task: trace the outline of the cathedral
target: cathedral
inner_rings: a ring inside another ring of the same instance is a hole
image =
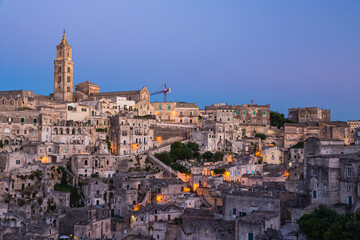
[[[56,47],[56,58],[54,61],[54,92],[48,96],[38,95],[31,91],[22,90],[0,91],[0,110],[34,109],[39,106],[46,106],[78,102],[105,99],[109,99],[113,100],[119,98],[134,102],[139,115],[147,115],[153,113],[153,108],[150,102],[150,94],[146,86],[139,90],[131,91],[100,92],[100,87],[97,85],[89,81],[82,82],[76,85],[74,90],[74,63],[72,60],[72,49],[67,40],[64,30],[62,39]]]

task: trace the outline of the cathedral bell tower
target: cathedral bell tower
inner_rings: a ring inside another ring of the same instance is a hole
[[[63,37],[59,45],[56,46],[56,59],[54,62],[54,99],[62,101],[71,102],[73,101],[73,69],[72,52],[72,48],[67,42],[65,34],[65,29],[64,31]]]

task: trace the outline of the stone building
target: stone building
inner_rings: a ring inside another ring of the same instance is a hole
[[[98,99],[102,98],[106,98],[113,99],[116,97],[124,97],[128,100],[131,101],[135,101],[135,107],[137,111],[138,115],[142,116],[152,114],[150,113],[154,112],[152,105],[150,103],[150,94],[147,88],[143,87],[142,89],[135,91],[125,91],[109,92],[105,92],[93,93],[91,96]]]
[[[176,218],[180,217],[182,213],[182,209],[172,204],[148,204],[137,211],[133,211],[130,219],[131,227],[134,230],[139,233],[148,234],[149,232],[149,227],[152,226],[156,222],[172,222]],[[150,235],[152,235],[152,231],[154,231],[154,228],[150,229]],[[152,236],[156,239],[160,238],[156,236]]]
[[[123,155],[136,154],[144,152],[153,148],[154,138],[154,126],[156,120],[151,118],[133,117],[127,114],[118,115],[110,118],[111,123],[110,136],[112,144],[112,153],[116,155]]]
[[[171,201],[172,198],[179,195],[184,192],[185,188],[187,187],[187,183],[184,182],[180,179],[149,179],[149,187],[151,191],[155,198],[156,202],[161,203]]]
[[[32,109],[35,108],[36,104],[35,100],[35,96],[34,92],[30,91],[20,90],[14,90],[12,91],[0,91],[0,110],[3,111],[11,111],[23,108],[28,108]]]
[[[360,195],[358,188],[359,182],[357,176],[359,175],[360,163],[360,153],[353,153],[351,154],[335,154],[311,156],[306,158],[305,178],[307,182],[308,190],[312,198],[312,203],[319,203],[327,205],[345,204],[352,206],[359,197]]]
[[[174,123],[176,115],[178,114],[175,109],[176,107],[177,102],[151,102],[151,106],[152,105],[154,110],[154,114],[156,117],[156,119],[162,122],[167,123]]]
[[[261,150],[261,154],[263,157],[263,161],[269,164],[280,164],[284,162],[284,153],[279,147],[275,146],[268,146],[270,147],[265,147]]]
[[[272,192],[261,192],[240,191],[232,193],[225,193],[223,196],[223,219],[227,221],[230,220],[234,220],[238,217],[246,216],[250,214],[255,211],[271,211],[280,212],[280,199],[278,195],[272,194]]]
[[[103,206],[106,204],[109,199],[108,198],[109,185],[107,183],[103,183],[100,179],[90,179],[89,183],[87,185],[83,186],[84,200],[84,204],[88,206],[102,205]]]
[[[184,124],[197,124],[199,115],[199,107],[195,103],[175,102],[151,102],[154,110],[154,114],[157,120],[167,123]]]
[[[82,82],[76,85],[75,86],[75,93],[74,100],[77,101],[81,99],[85,99],[89,96],[95,93],[99,93],[100,91],[100,87],[97,85],[89,81],[84,81],[86,82]],[[79,96],[76,95],[81,95]],[[85,95],[86,97],[83,96]]]
[[[119,164],[126,165],[127,168],[127,161],[118,161],[118,158],[116,156],[109,154],[96,154],[92,155],[86,154],[73,154],[71,157],[71,164],[72,170],[76,176],[84,177],[88,177],[95,176],[102,178],[112,178],[118,169],[120,169]]]
[[[260,237],[267,229],[271,229],[280,230],[280,216],[279,212],[269,211],[256,211],[248,216],[238,217],[236,220],[236,235],[235,240],[254,240],[258,236]]]
[[[199,239],[210,240],[215,240],[219,239],[226,240],[230,240],[235,239],[235,225],[234,221],[224,221],[221,219],[215,218],[214,211],[210,210],[195,209],[189,208],[185,208],[183,216],[183,222],[181,226],[181,239],[188,240],[195,240]]]
[[[326,122],[330,122],[330,110],[328,109],[323,109],[315,107],[306,107],[304,108],[292,108],[288,110],[288,119],[295,122],[299,123],[312,122],[322,122],[322,121]]]
[[[285,133],[284,136],[284,147],[287,148],[291,147],[295,145],[299,142],[304,142],[307,138],[312,137],[324,138],[333,139],[337,139],[342,140],[344,144],[350,144],[350,139],[348,133],[349,129],[348,125],[344,122],[320,122],[322,123],[314,122],[308,122],[306,123],[285,123],[284,128]]]
[[[7,112],[0,112],[0,140],[4,146],[2,150],[10,152],[15,150],[19,150],[21,146],[30,142],[31,141],[40,141],[40,133],[41,117],[39,112],[35,111],[11,111]]]
[[[233,113],[234,123],[235,127],[247,130],[247,133],[257,129],[256,126],[260,126],[265,127],[266,131],[270,126],[270,104],[265,105],[261,105],[253,104],[253,100],[250,104],[236,105],[216,104],[209,106],[205,106],[206,113],[210,114],[218,111],[219,110],[230,113]],[[221,115],[221,121],[231,121],[231,117],[220,114],[220,116],[215,119],[220,122],[220,117]],[[262,132],[261,130],[256,132]]]
[[[360,120],[352,120],[347,122],[349,126],[349,130],[348,132],[350,140],[349,141],[350,144],[354,144],[355,143],[356,131],[357,133],[356,129],[360,127]]]
[[[91,239],[106,238],[112,238],[111,225],[110,210],[96,206],[95,207],[73,208],[66,211],[64,218],[60,220],[59,225],[59,233],[68,236],[73,235],[79,239],[83,239],[87,238]]]
[[[326,139],[308,138],[304,145],[304,153],[305,157],[304,164],[304,179],[306,183],[306,190],[308,195],[311,196],[312,203],[319,203],[329,205],[342,204],[353,205],[358,197],[359,195],[357,176],[360,165],[360,158],[359,154],[360,150],[360,145],[354,145],[346,146],[340,141]]]
[[[72,47],[68,43],[65,34],[65,30],[64,32],[63,37],[59,45],[56,46],[56,59],[54,62],[54,96],[53,94],[55,100],[71,102],[73,101],[73,66],[74,62],[72,60]]]

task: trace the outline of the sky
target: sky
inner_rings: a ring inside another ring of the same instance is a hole
[[[99,84],[101,91],[136,90],[146,86],[151,93],[160,90],[165,83],[173,90],[168,96],[168,101],[196,102],[201,107],[220,102],[231,104],[247,104],[253,100],[257,104],[271,104],[271,110],[278,111],[287,115],[288,108],[311,106],[331,109],[332,120],[360,120],[360,108],[357,101],[360,83],[360,0],[297,0],[249,1],[233,0],[183,0],[179,1],[161,0],[61,0],[0,0],[0,90],[24,89],[47,95],[53,92],[53,61],[56,55],[56,46],[60,41],[65,27],[68,42],[73,48],[74,74],[74,85],[87,80]],[[163,101],[163,95],[151,96],[151,101]]]

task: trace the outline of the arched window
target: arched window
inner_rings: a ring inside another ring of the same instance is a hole
[[[70,76],[67,77],[67,82],[70,83]]]
[[[88,160],[85,160],[84,165],[87,166],[88,164]]]
[[[58,83],[61,83],[61,76],[58,76]]]
[[[69,134],[70,132],[69,128],[66,129],[66,134]]]
[[[75,135],[75,129],[72,129],[72,134]]]
[[[98,162],[99,161],[95,160],[95,167],[98,167]]]
[[[67,92],[70,92],[70,87],[67,87]]]
[[[58,72],[61,73],[61,67],[58,67]]]
[[[63,129],[61,127],[60,132],[61,136],[63,133]]]

